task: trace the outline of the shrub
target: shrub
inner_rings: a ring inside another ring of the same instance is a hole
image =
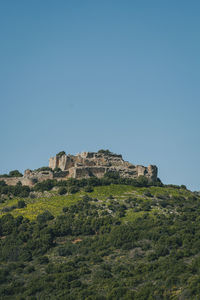
[[[69,189],[69,193],[73,194],[78,192],[79,190],[79,188],[75,186],[70,186]]]
[[[93,199],[88,196],[89,195],[84,195],[82,199],[84,200],[82,201],[86,203],[92,200]]]
[[[61,187],[61,189],[60,187],[58,193],[61,195],[63,195],[67,193],[67,189],[65,187]]]
[[[107,150],[101,149],[98,151],[98,153],[106,155],[112,155],[113,154],[110,150],[106,149]]]
[[[63,207],[63,212],[65,213],[70,209],[68,207]]]
[[[13,206],[4,207],[2,210],[3,213],[11,212],[13,210],[17,208],[17,206],[15,205],[11,205]]]
[[[49,262],[49,260],[47,256],[42,256],[38,258],[38,263],[41,264],[48,264]]]
[[[148,186],[148,179],[144,176],[140,175],[142,176],[140,176],[137,178],[137,182],[139,186],[144,187]]]
[[[167,207],[168,203],[166,200],[164,200],[160,203],[161,207],[163,207],[163,208]]]
[[[109,171],[105,173],[104,178],[115,179],[115,180],[120,178],[119,172],[113,171]]]
[[[187,187],[184,185],[179,186],[183,189],[187,190]]]
[[[45,211],[44,213],[38,215],[37,217],[37,221],[41,223],[46,222],[46,221],[54,219],[54,217],[49,211]]]
[[[34,171],[38,171],[36,172],[44,171],[51,171],[53,170],[49,167],[45,166],[40,168],[39,168]]]
[[[37,196],[33,193],[30,193],[29,196],[31,199],[35,199],[36,197]]]
[[[65,151],[61,151],[55,155],[58,157],[60,157],[67,154],[66,153]]]
[[[162,193],[157,193],[156,196],[158,199],[164,200],[168,200],[169,198],[169,194],[165,192],[166,193],[160,194]]]
[[[0,187],[5,186],[7,185],[4,180],[0,180]]]
[[[21,174],[18,170],[14,170],[9,172],[9,177],[22,177],[23,176],[22,173]]]
[[[52,171],[56,172],[60,172],[63,171],[59,168],[57,167]]]
[[[55,186],[56,186],[57,182],[58,181],[54,180],[49,179],[38,183],[34,186],[34,190],[37,191],[41,191],[41,192],[45,191],[49,191],[50,190]]]
[[[35,270],[34,266],[30,265],[32,266],[28,266],[24,269],[24,273],[27,274],[34,272]]]
[[[143,194],[144,196],[149,197],[153,197],[153,195],[149,192],[151,191],[145,191]]]
[[[88,187],[87,185],[84,189],[84,191],[89,193],[92,192],[93,192],[93,188],[92,187],[88,185]]]
[[[57,251],[58,251],[58,255],[61,256],[69,256],[73,254],[73,253],[76,249],[77,248],[76,245],[72,245],[74,244],[70,245],[60,246]]]
[[[24,200],[19,200],[17,206],[18,208],[22,208],[26,207],[26,202],[25,204]]]

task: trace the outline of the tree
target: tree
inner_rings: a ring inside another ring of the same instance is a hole
[[[138,181],[139,186],[144,187],[148,186],[148,179],[144,176],[140,175],[142,176],[139,176],[137,179],[137,183]]]
[[[65,187],[61,187],[58,192],[60,195],[63,195],[67,193],[67,189]]]
[[[60,157],[67,154],[66,153],[65,151],[61,151],[55,155],[58,157]]]
[[[112,152],[110,150],[106,149],[107,150],[101,149],[98,151],[98,153],[106,155],[112,155]]]
[[[41,223],[54,219],[54,216],[48,211],[47,211],[43,212],[43,213],[38,215],[37,217],[37,221]]]
[[[19,200],[18,203],[18,208],[22,208],[26,207],[26,203],[22,200]]]
[[[10,171],[9,174],[10,177],[22,177],[23,176],[22,173],[21,173],[17,170],[12,170],[14,171]]]

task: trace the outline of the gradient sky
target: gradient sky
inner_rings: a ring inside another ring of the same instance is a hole
[[[156,164],[159,169],[159,176],[164,183],[183,184],[193,190],[200,190],[199,174],[200,170],[200,9],[200,1],[170,0],[166,1],[156,0],[120,0],[78,0],[69,1],[65,0],[0,0],[0,142],[0,173],[6,173],[14,169],[22,171],[48,165],[48,158],[63,150],[73,154],[83,151],[95,151],[103,148],[122,154],[125,159],[135,164]]]

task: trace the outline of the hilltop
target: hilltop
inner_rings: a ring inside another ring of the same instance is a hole
[[[200,209],[200,194],[189,191],[186,186],[164,185],[159,179],[155,181],[149,180],[148,176],[124,177],[116,170],[108,171],[101,177],[91,176],[79,179],[73,178],[58,180],[54,178],[35,183],[33,186],[24,186],[20,183],[14,186],[9,186],[1,179],[0,184],[0,260],[1,264],[0,275],[0,298],[5,299],[69,299],[73,300],[82,299],[94,300],[161,299],[198,299],[200,295],[199,247],[200,225],[199,221]],[[58,170],[61,166],[58,158],[59,165],[54,165],[54,172],[64,172],[67,170]],[[21,176],[17,172],[11,174]]]
[[[59,169],[64,172],[65,170],[65,178],[77,178],[75,179],[84,178],[88,178],[94,176],[101,178],[108,172],[119,172],[120,177],[127,178],[136,178],[142,175],[143,176],[147,177],[149,181],[157,181],[157,167],[152,165],[146,167],[139,165],[134,165],[128,162],[123,160],[122,155],[113,153],[108,150],[100,150],[97,152],[83,152],[79,154],[74,155],[67,154],[63,151],[59,153],[54,157],[50,158],[49,163],[49,167],[53,170]]]
[[[25,170],[23,177],[16,169],[13,173],[11,171],[11,176],[1,176],[1,179],[5,181],[8,185],[15,185],[20,181],[22,185],[33,186],[37,183],[48,179],[65,180],[72,178],[78,179],[94,177],[101,178],[108,172],[113,172],[118,173],[120,177],[125,178],[137,178],[140,176],[145,176],[149,182],[157,182],[157,167],[153,165],[149,165],[147,168],[141,165],[134,165],[126,161],[124,161],[121,155],[112,153],[108,150],[100,150],[97,152],[83,152],[76,155],[67,154],[63,151],[59,152],[56,156],[49,159],[49,167],[42,167],[38,169],[33,171],[29,169]]]

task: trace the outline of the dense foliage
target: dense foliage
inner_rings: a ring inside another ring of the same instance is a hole
[[[144,176],[140,176],[136,179],[126,178],[122,178],[120,177],[118,172],[107,172],[104,176],[103,178],[91,177],[90,178],[78,179],[71,178],[67,180],[59,181],[55,179],[49,179],[45,181],[36,184],[34,188],[35,191],[48,191],[52,189],[54,187],[59,186],[66,187],[67,191],[74,193],[78,191],[82,188],[89,188],[87,189],[97,186],[102,186],[106,185],[117,184],[130,185],[136,187],[158,186],[162,186],[162,184],[160,180],[159,179],[155,182],[149,182],[147,178]]]
[[[66,153],[65,151],[61,151],[55,155],[58,157],[60,157],[67,154]]]
[[[27,186],[22,186],[21,182],[19,182],[14,186],[10,186],[5,183],[5,181],[1,180],[0,183],[0,196],[3,195],[10,195],[22,197],[28,197],[30,192],[30,188]]]
[[[91,197],[92,193],[82,195],[82,199],[71,205],[63,207],[63,213],[56,217],[47,210],[37,216],[35,220],[31,221],[21,215],[15,218],[11,214],[7,213],[0,218],[0,295],[2,299],[126,299],[200,299],[200,258],[199,254],[200,244],[200,197],[186,190],[185,187],[169,187],[139,187],[138,193],[121,197],[107,196],[104,201]],[[84,188],[89,186],[95,188],[93,182],[83,181],[78,182],[71,180],[71,187]],[[61,185],[58,192],[62,194],[66,191],[68,185]],[[18,204],[18,209],[24,208],[25,202],[22,198]],[[103,184],[98,188],[103,190]]]
[[[52,171],[53,171],[50,167],[44,166],[45,167],[41,167],[39,168],[34,170],[34,171],[39,172]]]
[[[102,149],[101,148],[98,152],[98,153],[106,155],[118,155],[114,153],[107,149],[106,150]]]
[[[10,171],[9,174],[6,174],[0,175],[0,179],[2,177],[9,177],[7,178],[12,177],[21,177],[24,175],[17,170],[12,170],[14,171]]]

